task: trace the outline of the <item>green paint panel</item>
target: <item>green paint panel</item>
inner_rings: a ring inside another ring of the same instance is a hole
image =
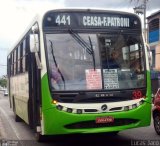
[[[42,79],[42,85],[41,83],[42,88],[41,86],[42,91],[41,89],[42,93],[42,111],[47,109],[52,108],[52,103],[51,105],[52,99],[51,94],[50,93],[48,79],[47,74],[45,74]]]
[[[51,104],[52,100],[49,89],[47,74],[42,79],[42,105],[43,123],[42,128],[45,135],[69,134],[78,133],[95,133],[106,132],[119,131],[132,128],[147,126],[149,126],[151,121],[151,88],[150,73],[148,70],[147,75],[147,91],[146,96],[147,96],[145,100],[146,102],[137,108],[129,111],[121,112],[106,113],[94,114],[75,114],[57,110],[54,104]],[[95,120],[93,121],[95,121],[96,117],[100,117],[103,116],[113,116],[115,119],[124,118],[136,119],[140,121],[138,122],[133,124],[120,126],[111,127],[91,128],[71,129],[66,128],[65,125],[66,125],[78,122]]]

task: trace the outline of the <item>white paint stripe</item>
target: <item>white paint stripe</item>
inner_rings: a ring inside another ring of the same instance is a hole
[[[98,103],[84,103],[86,104],[82,103],[60,103],[60,102],[56,104],[59,105],[63,106],[63,110],[65,110],[66,112],[67,108],[71,108],[74,109],[75,112],[77,109],[83,109],[81,110],[89,109],[93,109],[98,110],[94,113],[100,113],[105,112],[101,109],[102,105],[106,104],[107,106],[107,110],[104,111],[109,113],[119,111],[124,111],[124,107],[127,106],[131,107],[129,108],[132,109],[132,105],[135,104],[138,106],[140,105],[139,102],[144,99],[142,98],[139,99],[126,101],[114,102]],[[120,107],[122,108],[120,110],[110,111],[110,109],[115,108],[117,108]],[[88,111],[87,113],[89,113]],[[93,113],[92,111],[91,113]]]
[[[17,128],[13,125],[15,124],[12,124],[10,119],[9,118],[9,117],[4,110],[0,107],[0,110],[1,112],[7,120],[10,126],[14,132],[16,136],[18,139],[19,140],[21,140],[20,135],[16,129]]]

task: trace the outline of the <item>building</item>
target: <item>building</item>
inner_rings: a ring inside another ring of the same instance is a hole
[[[148,17],[147,16],[148,24],[148,42],[150,46],[150,48],[152,52],[152,69],[160,71],[160,10],[152,14]]]
[[[159,81],[160,75],[160,10],[152,14],[148,17],[147,16],[148,24],[148,42],[150,46],[150,48],[152,52],[152,63],[151,70],[152,86],[152,93],[155,94],[157,90],[158,87],[160,87],[160,79]]]

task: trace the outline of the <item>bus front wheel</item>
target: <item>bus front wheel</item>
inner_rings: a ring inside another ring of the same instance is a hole
[[[44,142],[45,140],[45,136],[44,135],[40,135],[42,134],[38,132],[36,134],[35,132],[35,137],[38,142]]]
[[[14,112],[15,116],[15,121],[17,122],[21,122],[23,120],[15,113]]]

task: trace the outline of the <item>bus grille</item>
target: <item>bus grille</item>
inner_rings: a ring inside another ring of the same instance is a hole
[[[107,127],[122,126],[132,124],[134,124],[140,121],[136,119],[114,119],[114,122],[112,123],[100,123],[96,124],[94,120],[90,121],[86,121],[75,123],[74,123],[64,126],[68,129],[79,129],[92,128],[96,128]]]

